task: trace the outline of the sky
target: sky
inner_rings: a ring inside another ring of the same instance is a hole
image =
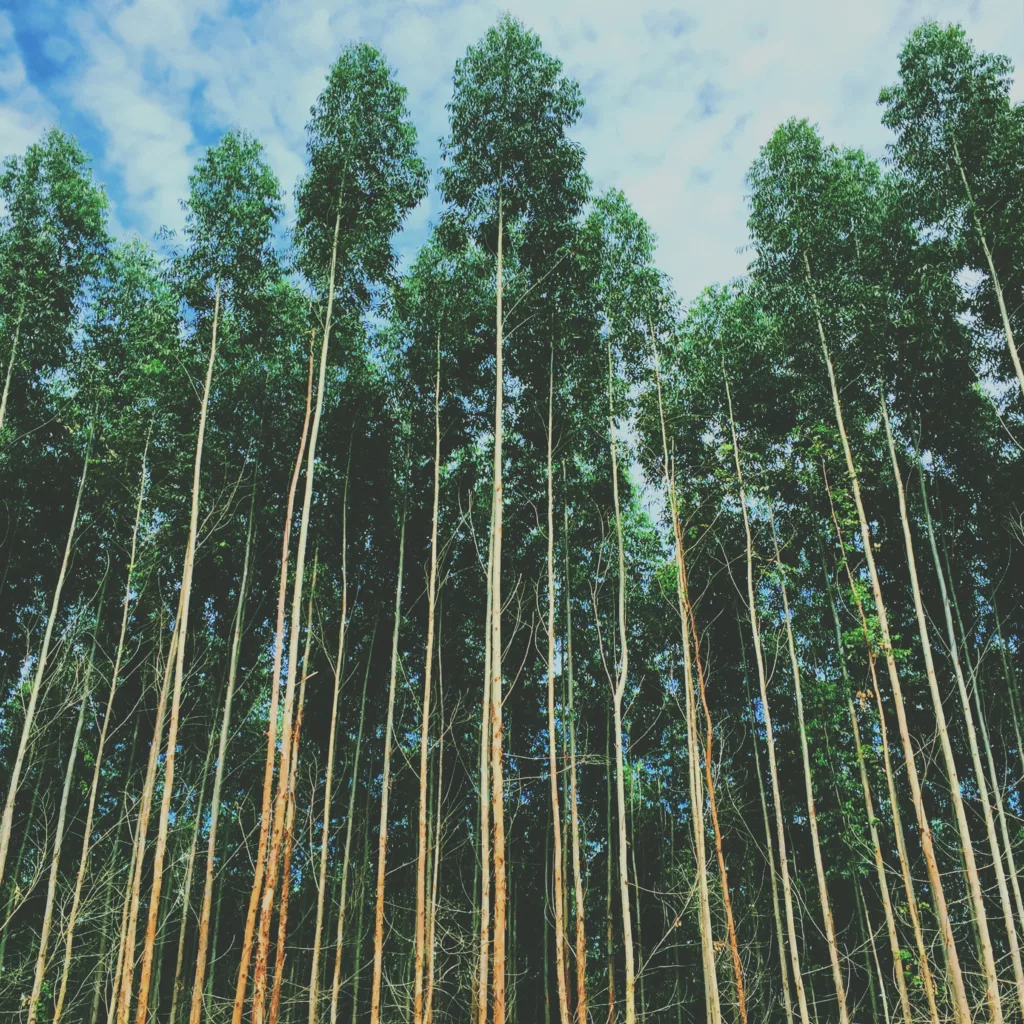
[[[876,103],[880,87],[895,80],[901,40],[921,20],[959,21],[980,49],[1000,51],[1024,68],[1024,0],[724,0],[678,4],[633,0],[510,0],[503,4],[466,0],[348,0],[327,6],[312,0],[0,0],[0,155],[21,152],[53,123],[74,134],[93,160],[95,174],[109,192],[114,233],[152,238],[161,227],[179,228],[188,173],[203,150],[227,130],[238,126],[257,136],[289,196],[304,167],[304,125],[331,63],[349,41],[368,41],[383,51],[406,89],[423,156],[436,173],[454,63],[506,9],[533,28],[582,88],[587,103],[574,135],[586,147],[588,169],[597,188],[619,187],[659,235],[659,261],[684,299],[744,271],[746,169],[774,128],[792,115],[812,119],[831,143],[860,146],[881,159],[889,140]],[[406,259],[422,242],[441,207],[434,190],[411,217],[397,245]]]

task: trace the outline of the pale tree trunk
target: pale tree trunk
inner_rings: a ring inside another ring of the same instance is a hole
[[[213,370],[216,354],[218,322],[220,305],[220,287],[217,283],[210,350],[201,404],[193,473],[189,532],[181,583],[177,647],[164,769],[164,782],[154,859],[149,911],[140,974],[136,1024],[147,1024],[147,1011],[168,832],[171,800],[173,792],[181,693],[183,682],[193,570],[197,543],[201,464]]]
[[[486,1024],[488,1009],[491,879],[490,816],[490,725],[492,614],[493,593],[492,589],[493,575],[492,571],[494,534],[493,496],[489,528],[488,555],[487,567],[484,672],[481,720],[479,780],[480,797],[480,872],[481,882],[476,1002],[477,1024]]]
[[[1003,1018],[994,953],[983,895],[957,769],[938,683],[919,583],[914,548],[901,471],[899,467],[884,392],[881,396],[881,409],[898,496],[905,547],[918,630],[938,731],[964,862],[973,915],[978,932],[988,1007],[993,1024],[1000,1024]],[[980,758],[969,700],[960,672],[958,682],[978,787],[1007,928],[1019,1004],[1024,1011],[1024,977],[999,847]]]
[[[22,297],[9,357],[2,397],[0,397],[0,433],[2,433],[6,416],[6,411],[15,361],[19,343],[20,332],[24,311],[24,297]]]
[[[376,628],[374,627],[369,649],[362,690],[359,724],[353,748],[352,759],[351,785],[349,798],[343,858],[338,922],[335,945],[335,959],[333,972],[330,1017],[330,1024],[336,1024],[337,1020],[341,981],[344,933],[346,918],[349,871],[355,805],[358,786],[358,770],[365,720],[367,687],[372,661],[372,652]]]
[[[756,726],[750,692],[742,623],[737,616],[737,627],[740,633],[739,639],[742,658],[747,704],[750,708],[751,740],[754,751],[756,775],[758,779],[759,795],[766,841],[767,855],[772,890],[773,906],[773,913],[784,1001],[785,1017],[787,1024],[792,1024],[793,1018],[792,1000],[789,983],[789,975],[786,964],[786,943],[779,900],[777,872],[775,861],[774,844],[769,816],[759,753]]]
[[[301,666],[301,676],[289,764],[289,774],[281,878],[281,894],[275,955],[275,969],[268,1020],[270,1024],[278,1023],[286,954],[287,923],[291,888],[291,862],[294,840],[294,825],[296,802],[297,772],[301,730],[304,712],[306,687],[309,676],[309,658],[313,628],[313,607],[316,583],[318,560],[315,556],[307,607],[305,644]]]
[[[327,360],[332,322],[340,214],[336,214],[326,312],[319,361],[316,400],[310,431],[306,462],[302,511],[300,518],[290,619],[289,654],[282,718],[282,739],[277,791],[275,801],[257,938],[253,981],[252,1024],[263,1024],[264,1018],[271,921],[278,879],[289,786],[295,687],[299,656],[305,560],[315,467],[316,449],[325,393]]]
[[[426,918],[426,876],[428,817],[428,771],[429,733],[437,584],[437,544],[440,466],[440,332],[437,336],[437,365],[434,396],[434,440],[433,498],[430,549],[430,567],[427,596],[427,630],[421,718],[420,744],[418,830],[416,897],[415,964],[413,1002],[413,1024],[422,1024],[423,1018],[424,975],[427,925]]]
[[[424,1024],[433,1024],[433,1014],[435,986],[436,925],[438,909],[440,864],[442,853],[442,819],[444,734],[443,681],[441,655],[441,633],[439,621],[438,628],[438,708],[440,723],[438,742],[438,763],[436,787],[436,805],[434,815],[433,860],[427,943],[426,991],[424,1015]]]
[[[319,987],[319,969],[327,878],[327,867],[331,806],[333,794],[333,775],[339,696],[345,653],[345,646],[348,610],[347,563],[347,524],[348,490],[351,460],[350,452],[348,469],[346,473],[342,514],[342,595],[338,645],[333,674],[333,691],[331,721],[328,740],[328,755],[325,776],[324,803],[317,896],[317,909],[309,987],[308,1024],[317,1024],[319,1017],[318,997]]]
[[[968,733],[969,743],[985,821],[1009,943],[1019,1004],[1024,1013],[1024,976],[1021,971],[1021,960],[1017,931],[1006,882],[1008,872],[1013,889],[1018,920],[1024,921],[1024,911],[1001,797],[985,721],[982,712],[978,687],[971,665],[972,684],[989,770],[990,797],[981,760],[974,720],[969,701],[967,686],[960,657],[945,574],[940,559],[928,501],[923,468],[919,466],[919,480],[929,544],[939,585],[950,652]],[[993,801],[997,809],[1003,843],[1010,871],[1004,872],[992,811]],[[887,435],[891,439],[891,430]]]
[[[140,482],[131,542],[125,594],[122,606],[122,618],[107,701],[98,741],[88,799],[79,865],[65,929],[64,962],[53,1017],[53,1024],[58,1024],[65,1004],[71,967],[74,936],[89,859],[92,840],[92,829],[105,747],[123,656],[132,593],[133,577],[136,562],[138,537],[146,480],[146,467],[149,439],[147,438],[140,474]]]
[[[4,882],[6,860],[8,855],[13,825],[14,808],[20,785],[20,779],[32,734],[39,698],[48,661],[49,651],[71,555],[92,446],[94,427],[91,427],[81,474],[61,565],[32,682],[18,747],[11,773],[0,828],[0,884]]]
[[[503,364],[503,244],[504,228],[502,202],[499,192],[497,245],[495,431],[494,441],[491,576],[491,639],[490,662],[491,684],[490,709],[491,735],[491,792],[493,835],[494,907],[492,956],[493,978],[493,1024],[505,1024],[506,1008],[506,928],[507,908],[502,737],[502,594],[501,587],[503,508],[503,407],[504,387]]]
[[[263,782],[259,837],[256,851],[254,877],[244,927],[232,1014],[232,1024],[241,1024],[242,1020],[254,934],[266,868],[266,857],[271,821],[274,772],[277,750],[277,725],[280,696],[280,682],[283,651],[290,540],[296,490],[304,456],[310,423],[313,373],[312,351],[310,351],[305,410],[299,446],[289,487],[282,539],[282,550],[277,607],[273,664],[271,676],[271,697],[268,718],[268,737]]]
[[[561,809],[559,801],[555,714],[555,583],[554,558],[553,443],[554,349],[552,344],[549,380],[549,402],[547,432],[547,458],[546,471],[548,504],[547,511],[547,701],[548,751],[553,840],[553,865],[556,985],[559,1004],[559,1017],[561,1024],[569,1024],[569,1013],[565,955],[564,891]]]
[[[398,664],[398,645],[401,620],[401,608],[405,542],[405,512],[403,511],[400,535],[394,618],[385,737],[377,863],[374,933],[374,948],[371,994],[370,1024],[380,1024],[382,974],[386,864],[389,798],[391,779],[391,760],[394,724],[394,709]]]
[[[363,831],[363,854],[360,872],[360,889],[359,912],[357,920],[356,952],[352,985],[352,1007],[351,1024],[358,1024],[359,999],[362,963],[359,953],[363,938],[363,926],[369,875],[370,853],[370,831],[369,824],[372,801],[368,792],[366,812],[366,826]]]
[[[618,481],[618,467],[613,398],[612,352],[608,348],[609,432],[618,564],[618,588],[617,611],[619,642],[619,665],[612,695],[615,751],[618,848],[618,876],[623,932],[623,943],[625,963],[625,1024],[636,1024],[635,986],[635,965],[629,892],[628,855],[624,780],[624,761],[622,731],[622,704],[628,679],[628,642],[626,612],[626,569]]]
[[[845,556],[845,546],[823,463],[823,476],[831,513],[853,601],[857,608],[865,643],[879,725],[883,763],[901,873],[908,910],[914,934],[921,980],[929,1006],[929,1019],[932,1024],[940,1024],[934,981],[925,944],[918,905],[910,870],[889,747],[886,719],[878,682],[876,658],[867,617],[848,560]]]
[[[184,982],[182,977],[185,943],[191,909],[191,889],[202,819],[210,761],[213,749],[213,736],[211,732],[207,745],[207,754],[203,768],[197,803],[194,828],[186,863],[186,868],[182,885],[182,907],[174,978],[172,988],[172,1000],[168,1019],[170,1024],[177,1024],[177,1009]]]
[[[223,707],[211,804],[211,812],[204,880],[204,888],[199,920],[196,962],[190,1011],[190,1024],[200,1024],[203,1008],[204,981],[206,974],[211,910],[212,904],[218,827],[227,748],[230,735],[233,696],[236,683],[249,580],[249,571],[254,522],[256,490],[254,481],[248,520],[246,545],[235,615],[227,684]]]
[[[781,879],[791,966],[801,1024],[809,1024],[809,1010],[801,970],[796,931],[796,923],[778,776],[773,729],[767,690],[767,679],[756,606],[753,569],[753,542],[747,507],[747,500],[731,398],[731,389],[723,365],[723,373],[730,424],[730,432],[745,534],[746,552],[747,604],[765,726],[778,846]]]
[[[720,1024],[721,1014],[709,896],[704,816],[704,800],[699,768],[700,758],[694,695],[693,660],[690,636],[691,624],[696,630],[690,614],[682,530],[674,479],[669,455],[657,344],[652,331],[652,349],[662,446],[663,475],[672,519],[678,612],[680,621],[684,664],[685,701],[689,792],[692,809],[698,897],[698,921],[701,940],[706,1016],[709,1024]],[[737,990],[745,1024],[746,1012],[741,972],[735,975],[738,981]],[[710,745],[708,762],[710,774]]]
[[[826,877],[821,852],[804,713],[801,674],[792,625],[788,594],[773,513],[769,503],[769,512],[776,565],[779,571],[779,581],[790,662],[794,681],[806,803],[812,843],[812,851],[818,888],[818,892],[841,1024],[849,1024],[849,1014],[846,1002],[846,994]]]
[[[872,591],[897,718],[907,771],[922,847],[946,956],[956,1024],[970,1024],[972,1017],[935,851],[930,822],[924,806],[915,753],[908,726],[901,684],[893,652],[887,614],[875,561],[870,529],[860,490],[860,484],[845,426],[838,386],[824,330],[808,257],[805,252],[804,264],[824,360],[828,374],[835,415],[857,512],[865,559],[871,581]]]
[[[170,639],[166,663],[163,668],[158,700],[157,715],[141,797],[132,857],[131,881],[125,896],[128,908],[118,961],[122,964],[117,998],[116,1018],[119,1024],[127,1024],[130,1014],[136,958],[136,938],[141,899],[141,892],[144,858],[154,794],[158,759],[162,747],[163,729],[172,672],[176,659],[178,640],[178,623],[180,619],[180,598],[179,607]]]
[[[606,922],[606,950],[608,985],[607,996],[607,1015],[606,1024],[614,1024],[616,1000],[615,979],[613,895],[613,848],[614,836],[612,828],[611,762],[611,722],[610,715],[606,715],[606,745],[605,758],[606,780],[606,834],[607,838],[605,914]]]
[[[990,248],[977,211],[972,192],[961,157],[958,145],[954,142],[954,157],[964,188],[972,221],[981,243],[990,274],[994,293],[996,297],[1007,345],[1019,384],[1024,394],[1024,371],[1016,344],[1003,291]]]
[[[587,1024],[587,988],[586,984],[587,950],[585,923],[585,904],[581,861],[574,698],[574,689],[571,602],[570,579],[568,493],[565,487],[565,468],[563,463],[563,489],[566,493],[563,509],[563,522],[565,553],[566,667],[568,682],[568,700],[571,833],[573,878],[575,911],[576,1015],[577,1024]]]
[[[29,999],[28,1024],[36,1024],[39,1018],[41,996],[46,967],[49,941],[56,895],[61,851],[64,838],[67,808],[86,706],[89,694],[87,688],[83,693],[66,769],[54,838],[43,917],[41,926],[32,991]]]

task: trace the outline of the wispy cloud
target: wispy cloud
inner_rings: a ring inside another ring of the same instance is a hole
[[[86,5],[43,0],[0,18],[0,149],[17,152],[53,121],[80,132],[113,199],[117,226],[149,235],[164,223],[176,227],[189,170],[204,147],[228,127],[241,126],[259,136],[284,186],[290,189],[303,167],[303,125],[331,62],[347,41],[366,40],[382,48],[406,86],[425,157],[436,168],[453,63],[506,7],[533,27],[582,85],[588,102],[578,133],[598,187],[620,186],[660,235],[660,260],[684,297],[743,270],[746,208],[743,177],[759,146],[778,123],[793,114],[817,121],[828,138],[882,156],[887,139],[875,103],[879,87],[894,79],[901,39],[925,17],[961,21],[981,48],[1001,50],[1024,66],[1024,10],[972,0],[864,0],[858,5],[789,0],[766,6],[738,0],[698,6],[639,0],[629,4],[539,0],[500,4],[467,0],[362,0],[339,9],[293,0],[100,0]],[[437,202],[429,200],[411,221],[402,244],[407,252],[423,237]]]

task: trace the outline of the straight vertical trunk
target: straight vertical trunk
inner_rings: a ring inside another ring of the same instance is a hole
[[[423,1000],[427,921],[426,900],[427,837],[428,829],[428,798],[427,794],[430,714],[437,582],[437,546],[440,458],[440,331],[437,335],[437,363],[434,397],[434,442],[433,495],[430,547],[430,567],[427,596],[428,614],[421,719],[420,744],[418,830],[414,990],[413,995],[413,1024],[422,1024],[424,1016]]]
[[[438,908],[440,863],[442,851],[442,817],[444,728],[443,689],[440,652],[440,623],[438,629],[438,690],[440,726],[438,741],[438,765],[436,787],[436,803],[434,827],[431,893],[428,920],[427,951],[427,973],[424,1018],[425,1024],[433,1024],[433,1014],[435,986],[436,925]]]
[[[379,1024],[381,1013],[381,1000],[386,860],[388,833],[388,813],[391,778],[391,762],[394,722],[394,709],[398,662],[398,644],[401,619],[401,608],[405,537],[405,515],[404,510],[400,535],[394,618],[385,738],[378,845],[374,931],[374,945],[370,1024]]]
[[[779,582],[782,599],[787,642],[794,682],[807,811],[812,843],[812,851],[825,932],[841,1024],[849,1024],[849,1014],[846,1003],[846,995],[827,882],[822,859],[804,714],[801,675],[796,649],[784,570],[782,564],[773,512],[769,505],[775,560],[780,573]]]
[[[778,776],[773,729],[767,690],[767,681],[757,613],[753,573],[753,542],[747,507],[747,498],[733,413],[729,381],[723,364],[723,373],[729,417],[730,432],[745,534],[748,613],[755,656],[765,728],[775,815],[781,877],[791,965],[801,1024],[809,1024],[809,1010],[802,977],[796,933],[796,923]]]
[[[200,1024],[203,1007],[204,981],[206,976],[210,922],[212,906],[217,838],[227,747],[230,735],[233,696],[236,683],[244,621],[253,533],[256,490],[254,483],[250,507],[245,552],[234,621],[227,685],[224,699],[211,804],[211,812],[204,878],[204,888],[199,920],[196,962],[190,1010],[190,1024]]]
[[[14,808],[20,785],[20,779],[31,737],[39,698],[46,669],[53,632],[60,606],[63,589],[71,556],[92,445],[94,428],[90,428],[90,433],[63,556],[61,567],[55,587],[41,647],[33,678],[17,751],[11,773],[2,818],[0,822],[0,885],[4,881],[6,860],[8,855],[13,823]]]
[[[291,738],[296,677],[298,668],[305,561],[315,468],[316,450],[325,392],[327,358],[331,333],[340,217],[337,213],[335,223],[327,303],[319,361],[316,400],[307,449],[303,500],[296,554],[295,573],[291,606],[288,667],[283,708],[281,757],[257,939],[253,983],[253,1024],[264,1024],[265,1003],[271,920],[276,891],[287,808],[290,774]]]
[[[194,463],[189,532],[181,583],[178,629],[178,638],[164,768],[164,782],[154,859],[149,911],[140,974],[136,1024],[147,1024],[147,1007],[166,852],[171,800],[173,795],[180,703],[183,681],[192,581],[197,541],[201,469],[203,449],[213,370],[216,355],[218,322],[220,307],[220,286],[218,282],[216,291],[210,350],[201,405]]]
[[[493,582],[494,508],[492,493],[492,508],[489,527],[486,597],[484,672],[481,719],[479,782],[480,796],[480,876],[481,880],[476,1005],[478,1024],[486,1024],[488,1011],[491,875],[490,822],[490,721]]]
[[[362,690],[359,724],[353,749],[350,794],[349,798],[343,859],[338,921],[335,945],[335,957],[332,981],[330,1024],[336,1024],[337,1020],[342,968],[344,933],[346,918],[351,846],[356,798],[358,786],[358,770],[365,720],[367,687],[372,661],[373,642],[376,636],[374,628],[367,657],[367,663]]]
[[[608,999],[607,1024],[614,1024],[616,1003],[615,980],[613,893],[613,845],[611,779],[611,725],[610,716],[606,716],[606,745],[605,758],[606,780],[606,830],[607,842],[606,871],[606,904],[605,908],[606,926],[606,951],[608,984],[607,995]]]
[[[573,654],[570,579],[568,495],[565,484],[565,467],[563,462],[563,488],[566,492],[563,508],[563,522],[565,553],[566,666],[568,684],[568,701],[571,833],[575,918],[576,1004],[576,1020],[581,1024],[588,1024],[586,983],[587,949],[585,923],[585,904],[582,875],[580,841],[574,697]]]
[[[847,434],[834,370],[824,330],[808,257],[804,253],[805,270],[831,390],[834,410],[855,502],[863,547],[869,573],[890,683],[892,688],[899,729],[922,847],[948,965],[956,1024],[970,1024],[972,1018],[938,864],[936,859],[930,822],[924,806],[914,750],[906,717],[904,700],[890,634],[887,614],[875,561],[870,530],[860,491],[860,484]]]
[[[79,864],[65,931],[64,962],[53,1017],[53,1024],[58,1024],[65,1004],[72,959],[73,942],[89,860],[92,841],[93,822],[107,735],[123,658],[137,552],[138,537],[146,480],[146,466],[149,441],[148,437],[142,460],[139,489],[132,535],[124,599],[122,603],[122,618],[107,701],[99,735],[88,799]]]
[[[618,482],[618,469],[613,396],[612,355],[610,345],[608,351],[609,433],[618,563],[618,589],[617,612],[620,653],[618,671],[612,696],[613,702],[618,840],[618,874],[623,932],[623,942],[625,962],[625,1024],[636,1024],[635,988],[635,966],[629,893],[628,856],[624,779],[624,761],[622,731],[622,703],[628,678],[628,638],[627,634],[625,560]]]
[[[279,579],[273,664],[271,676],[271,697],[268,718],[268,737],[264,771],[260,820],[260,830],[256,853],[254,876],[244,927],[232,1014],[232,1024],[241,1024],[257,917],[266,869],[266,855],[270,834],[274,768],[277,751],[276,744],[281,672],[283,657],[285,615],[290,542],[295,496],[308,436],[311,414],[313,370],[312,350],[310,351],[305,410],[299,448],[294,465],[288,493],[282,539],[281,571]]]
[[[546,480],[548,505],[547,511],[547,692],[548,755],[553,841],[553,864],[556,986],[559,1004],[559,1017],[561,1024],[569,1024],[568,992],[566,979],[563,863],[562,824],[558,790],[557,739],[555,720],[555,582],[554,557],[553,458],[554,348],[552,344],[549,380],[549,407],[548,411]]]
[[[41,926],[32,991],[29,1000],[28,1024],[36,1024],[39,1018],[42,989],[47,961],[49,938],[52,924],[61,852],[64,837],[67,808],[84,716],[89,694],[87,688],[83,693],[65,774],[54,838],[43,917]]]
[[[903,482],[896,454],[885,397],[881,394],[881,409],[898,496],[905,547],[918,630],[926,671],[964,862],[973,915],[978,932],[987,1003],[993,1024],[1001,1024],[1003,1018],[994,953],[979,875],[962,795],[961,786],[949,735],[930,642],[917,573],[916,562]],[[958,680],[974,766],[1002,904],[1007,926],[1019,1004],[1024,1012],[1024,974],[993,820],[969,702],[961,673]]]

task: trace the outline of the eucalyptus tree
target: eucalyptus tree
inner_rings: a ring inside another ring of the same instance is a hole
[[[504,500],[505,295],[507,264],[522,294],[552,268],[567,231],[589,192],[581,148],[567,134],[583,106],[578,83],[562,75],[560,62],[545,53],[538,36],[507,15],[455,64],[453,97],[449,104],[450,133],[442,142],[441,192],[445,201],[444,234],[454,246],[470,246],[494,253],[495,351],[494,426],[491,523],[488,564],[489,644],[489,785],[493,834],[494,908],[493,935],[493,1020],[503,1024],[506,1013],[506,938],[507,900],[502,733],[502,547]],[[477,979],[479,1022],[486,1021],[488,1001],[488,913],[481,914],[480,960]],[[489,863],[482,866],[485,889],[489,884]]]
[[[911,33],[900,54],[900,81],[881,90],[880,101],[885,107],[883,123],[897,134],[891,152],[896,167],[906,178],[906,189],[915,213],[923,222],[954,235],[967,266],[988,277],[979,306],[987,317],[995,305],[995,319],[1003,333],[1013,370],[1024,395],[1024,371],[1014,334],[1015,300],[1024,272],[1023,251],[1020,240],[1020,218],[1024,205],[1024,107],[1011,101],[1012,65],[1006,56],[976,51],[961,26],[926,22]]]

